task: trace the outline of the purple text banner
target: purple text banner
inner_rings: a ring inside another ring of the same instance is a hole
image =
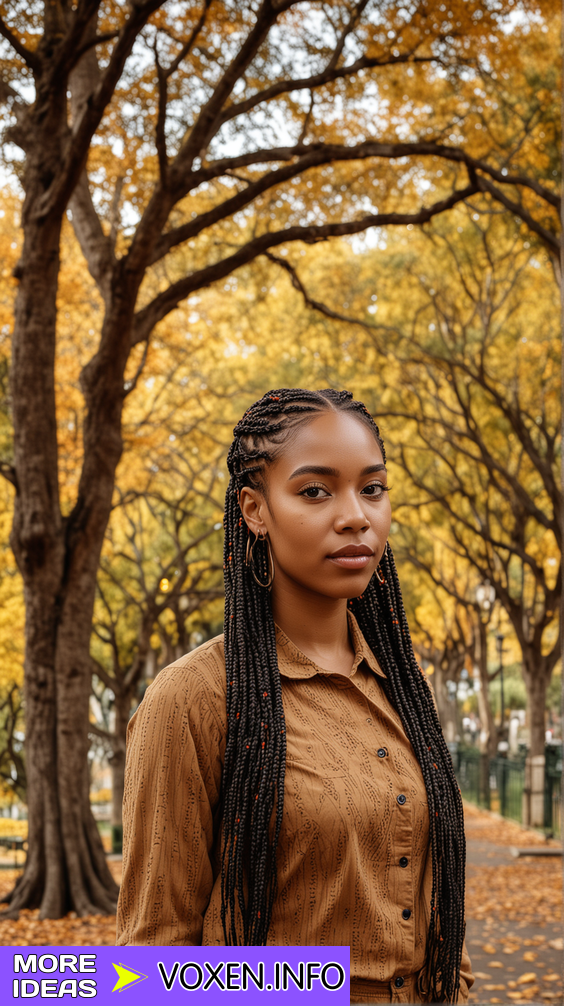
[[[312,1006],[349,1006],[349,947],[343,947],[89,947],[0,947],[0,1003],[24,1000],[92,1000],[99,1004],[111,1003],[122,1006],[151,1006],[185,1003],[196,997],[201,1006],[227,1005],[234,995],[244,996],[245,1003],[266,1006],[273,997],[282,1006],[297,994]]]

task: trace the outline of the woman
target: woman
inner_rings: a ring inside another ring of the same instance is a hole
[[[118,911],[118,944],[197,945],[351,945],[351,1002],[467,1001],[472,975],[464,944],[464,831],[460,794],[427,681],[415,661],[388,535],[391,519],[383,442],[366,408],[347,392],[283,389],[270,392],[250,408],[236,427],[228,458],[230,476],[225,513],[225,632],[160,673],[130,723],[124,812],[124,876]]]

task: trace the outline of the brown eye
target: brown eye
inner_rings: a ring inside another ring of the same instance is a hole
[[[330,496],[324,488],[320,486],[311,485],[305,487],[301,490],[299,494],[309,499],[316,500]]]
[[[380,499],[383,497],[384,493],[389,491],[390,487],[379,482],[369,484],[361,492],[371,498]]]

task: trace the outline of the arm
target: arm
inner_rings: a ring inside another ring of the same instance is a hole
[[[124,869],[117,914],[117,945],[201,945],[203,920],[214,882],[211,856],[214,844],[213,814],[218,805],[224,742],[222,735],[221,696],[203,679],[189,659],[165,669],[149,689],[129,724],[124,803]]]

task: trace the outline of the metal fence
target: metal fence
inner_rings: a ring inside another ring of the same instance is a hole
[[[562,781],[562,746],[547,746],[546,753],[545,776],[545,828],[553,833],[554,837],[560,838],[562,834],[562,808],[561,803]]]
[[[481,807],[495,811],[505,817],[521,822],[525,773],[525,757],[490,757],[481,754],[477,749],[449,744],[455,770],[463,797]],[[556,837],[561,837],[561,799],[562,747],[546,746],[544,828]]]

